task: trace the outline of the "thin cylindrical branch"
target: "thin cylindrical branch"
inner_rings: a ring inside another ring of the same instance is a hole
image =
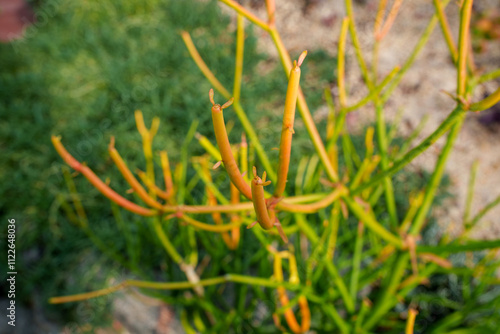
[[[491,202],[487,204],[484,208],[479,211],[479,213],[468,222],[464,222],[468,225],[472,227],[473,226],[489,211],[495,207],[500,204],[500,196],[498,196]]]
[[[394,90],[399,84],[403,77],[413,64],[417,56],[426,44],[431,35],[431,34],[438,22],[438,15],[435,13],[431,19],[411,53],[401,68],[394,80],[390,84],[382,96],[381,100],[384,104],[392,95],[391,95]],[[445,8],[451,0],[442,0],[442,7]],[[350,1],[352,0],[345,0]]]
[[[154,184],[148,179],[146,173],[140,170],[136,170],[137,175],[138,175],[141,180],[148,188],[151,191],[156,195],[157,195],[161,198],[167,200],[171,197],[172,193],[173,192],[168,192],[164,191]]]
[[[235,101],[234,106],[234,110],[248,136],[265,168],[268,172],[272,180],[276,180],[276,175],[272,169],[268,157],[261,144],[253,127],[241,105],[238,101]],[[184,31],[181,34],[190,53],[193,59],[202,72],[209,81],[225,98],[229,99],[231,96],[230,94],[215,77],[202,59],[193,43],[189,34]]]
[[[231,146],[228,138],[223,115],[223,109],[229,106],[233,102],[231,100],[222,106],[213,102],[213,91],[211,88],[210,92],[210,96],[212,104],[212,117],[215,135],[224,166],[228,174],[231,181],[242,194],[251,201],[252,197],[250,186],[245,181],[242,176],[232,153]]]
[[[285,308],[284,315],[285,319],[289,327],[293,333],[304,333],[308,331],[310,327],[310,312],[307,300],[304,296],[300,296],[298,301],[299,305],[299,309],[302,317],[302,323],[300,326],[292,310],[289,306],[289,300],[284,287],[278,287],[277,289],[279,302]],[[280,253],[276,253],[274,259],[274,279],[278,282],[283,282],[282,257]],[[291,270],[290,276],[296,277],[293,274]],[[298,282],[294,282],[295,284],[300,283]]]
[[[374,24],[374,35],[377,36],[380,30],[383,23],[383,19],[387,3],[387,0],[380,0],[379,3],[377,11],[377,13]]]
[[[252,200],[258,223],[263,229],[268,230],[275,226],[284,243],[288,243],[288,239],[281,225],[276,218],[274,209],[268,210],[268,204],[265,198],[265,195],[263,187],[271,183],[271,181],[266,181],[266,172],[263,173],[262,180],[257,174],[256,168],[254,165],[253,170],[254,177],[251,183]],[[255,223],[248,227],[248,228],[252,227]]]
[[[195,133],[195,137],[199,142],[201,146],[205,149],[207,153],[211,156],[217,161],[221,161],[223,159],[222,158],[218,149],[204,136],[199,133]]]
[[[186,31],[181,31],[181,36],[191,56],[197,65],[205,76],[209,81],[217,90],[221,94],[227,99],[228,99],[232,96],[227,89],[221,84],[203,60],[197,50],[191,38],[190,34]]]
[[[370,229],[376,234],[390,243],[401,249],[403,248],[403,244],[402,240],[393,234],[389,232],[386,228],[376,221],[376,219],[371,215],[365,212],[365,210],[355,201],[348,197],[344,197],[344,199],[349,208],[358,219],[360,220]]]
[[[208,231],[212,232],[216,232],[220,233],[227,232],[235,228],[240,226],[240,223],[234,223],[219,225],[213,225],[201,222],[190,217],[184,214],[180,217],[181,220],[194,227],[199,229]]]
[[[375,87],[362,99],[358,102],[351,106],[344,108],[341,112],[348,113],[358,109],[366,104],[378,96],[381,92],[387,85],[400,71],[400,67],[396,66],[384,79],[379,85]]]
[[[213,184],[212,179],[208,165],[208,162],[206,158],[204,158],[200,161],[200,165],[202,169],[202,172],[208,182],[205,183],[205,193],[206,191],[208,205],[213,205],[211,206],[217,205],[217,200],[209,185],[209,184]],[[223,225],[222,217],[220,212],[213,212],[212,217],[216,225]],[[229,234],[229,232],[221,233],[222,238],[226,245],[230,248],[232,247],[232,242]]]
[[[149,196],[147,192],[137,180],[127,166],[114,146],[114,137],[112,137],[108,148],[110,156],[120,171],[120,172],[132,188],[143,201],[150,206],[160,210],[162,209],[162,205]]]
[[[358,231],[355,242],[354,251],[352,262],[352,268],[350,281],[349,288],[349,292],[352,299],[354,303],[356,303],[357,295],[358,291],[359,279],[361,268],[361,263],[363,247],[364,231],[364,224],[360,221],[358,224]]]
[[[435,131],[401,158],[393,163],[391,167],[376,175],[367,182],[362,184],[354,189],[350,189],[351,193],[358,194],[363,190],[372,186],[378,183],[386,177],[394,174],[405,166],[422,153],[442,136],[457,122],[461,120],[465,113],[465,111],[460,107],[456,107],[448,116]]]
[[[384,24],[376,34],[375,38],[380,41],[384,38],[384,37],[388,32],[392,26],[396,18],[403,0],[395,0],[387,18]]]
[[[455,63],[457,59],[457,50],[452,36],[450,27],[445,13],[444,12],[443,7],[440,0],[433,0],[434,6],[436,10],[436,13],[438,16],[441,28],[450,53],[452,58]]]
[[[233,91],[233,96],[235,101],[239,101],[240,97],[241,89],[242,77],[243,67],[244,45],[245,34],[244,29],[244,19],[242,15],[238,13],[237,18],[237,25],[236,46],[235,69]]]
[[[74,157],[69,154],[60,141],[60,137],[52,136],[52,142],[58,153],[67,164],[76,171],[82,173],[89,181],[94,186],[106,197],[125,209],[143,216],[152,216],[160,214],[157,210],[150,209],[142,207],[122,197],[99,179],[91,169],[77,161]],[[329,195],[319,194],[291,197],[283,200],[275,207],[280,210],[291,212],[316,212],[320,209],[329,205],[338,197],[341,193],[335,191]],[[163,205],[161,211],[165,213],[171,213],[180,212],[196,214],[209,214],[214,212],[229,213],[234,213],[252,210],[253,206],[253,202],[238,203],[212,206],[210,205]],[[318,199],[318,202],[306,204],[299,204],[301,203],[314,201]]]
[[[231,0],[219,0],[235,10],[240,14],[244,16],[249,20],[255,24],[259,26],[266,31],[269,30],[269,26],[263,21],[250,12],[235,1]]]
[[[289,212],[306,213],[313,213],[319,210],[328,206],[334,202],[341,197],[348,194],[349,192],[345,186],[339,185],[336,189],[326,196],[320,200],[316,202],[307,204],[293,204],[283,201],[279,202],[276,207],[276,209],[285,211]]]
[[[345,5],[347,14],[349,18],[349,30],[351,38],[355,51],[356,57],[362,73],[365,82],[368,86],[372,85],[369,77],[368,70],[366,63],[363,57],[355,25],[354,14],[353,9],[352,0],[345,0]]]
[[[339,99],[341,108],[345,107],[347,103],[346,99],[345,78],[345,47],[346,43],[347,31],[349,23],[349,18],[345,17],[342,22],[341,32],[340,34],[338,50],[338,65],[337,71],[339,94]]]
[[[289,80],[287,89],[283,119],[281,136],[279,154],[278,177],[276,187],[274,193],[274,197],[281,197],[285,189],[286,185],[290,161],[293,130],[299,85],[301,73],[300,67],[303,60],[307,54],[307,51],[304,51],[299,58],[299,63],[295,62],[289,76]]]
[[[91,169],[77,161],[71,154],[69,154],[60,141],[60,137],[52,136],[52,142],[56,150],[62,158],[70,167],[84,175],[90,183],[106,197],[120,206],[130,211],[143,216],[153,216],[158,214],[158,211],[142,207],[122,197],[99,179]]]
[[[255,277],[233,274],[225,274],[227,275],[210,278],[200,280],[196,283],[187,281],[179,282],[159,282],[132,280],[128,280],[111,287],[91,292],[72,295],[68,296],[54,297],[49,299],[49,303],[56,304],[79,301],[86,300],[109,294],[118,291],[127,287],[132,287],[165,290],[181,290],[188,289],[200,286],[208,286],[231,282],[242,284],[246,284],[263,287],[272,288],[283,286],[290,290],[300,290],[305,288],[303,286],[286,282],[277,282],[268,278]]]
[[[303,93],[299,86],[298,100],[297,105],[302,119],[313,144],[318,155],[325,168],[327,174],[331,181],[335,182],[338,180],[338,176],[331,162],[323,142],[314,122]],[[278,51],[284,69],[287,75],[290,73],[293,65],[290,57],[279,34],[275,28],[271,28],[269,32]],[[266,168],[269,173],[269,169],[266,166]]]
[[[495,92],[491,94],[487,97],[482,100],[471,105],[470,104],[469,110],[474,111],[482,111],[490,108],[494,105],[498,103],[500,100],[500,88],[498,88]]]
[[[474,192],[474,188],[477,171],[479,162],[479,160],[475,160],[471,166],[469,183],[468,184],[466,200],[464,212],[463,217],[463,222],[465,226],[466,230],[468,228],[467,224],[470,214],[473,198]]]
[[[146,173],[151,182],[154,182],[155,179],[154,174],[154,169],[152,149],[152,143],[153,139],[157,132],[159,127],[160,121],[158,117],[154,117],[152,121],[151,128],[148,130],[145,125],[143,115],[140,110],[135,110],[135,117],[137,128],[142,138],[143,146],[143,150],[146,162]]]
[[[408,315],[407,322],[405,330],[405,334],[413,334],[414,332],[414,326],[416,317],[418,313],[418,312],[416,309],[410,308],[408,312]]]
[[[240,228],[241,227],[237,226],[231,230],[231,237],[232,243],[230,247],[230,249],[236,249],[238,246],[240,238]],[[232,204],[238,204],[240,200],[240,193],[235,186],[231,183],[230,185],[231,201]],[[231,222],[236,224],[237,223],[241,223],[241,218],[238,214],[235,214],[231,215]]]
[[[270,26],[274,26],[275,22],[275,13],[276,9],[275,0],[266,0],[266,6],[268,18],[268,25]]]
[[[251,183],[252,200],[258,223],[263,229],[268,230],[272,228],[274,224],[269,215],[264,194],[264,186],[269,184],[270,181],[265,182],[265,172],[262,179],[256,174],[256,170],[254,166],[254,177]]]
[[[231,240],[232,242],[229,248],[233,250],[237,248],[239,243],[240,237],[240,227],[238,226],[231,230]],[[230,182],[230,198],[231,204],[236,204],[240,203],[240,193],[236,187]],[[238,214],[232,214],[230,217],[232,223],[240,223],[241,225],[242,219]],[[241,146],[239,147],[233,147],[233,153],[237,160],[238,160],[241,153]],[[240,166],[244,171],[245,167],[240,164]],[[246,180],[245,175],[244,178]],[[242,172],[245,173],[246,171]]]
[[[465,118],[465,114],[462,114],[452,127],[448,135],[446,142],[436,163],[434,171],[427,185],[426,190],[422,204],[414,220],[410,230],[410,234],[417,235],[419,234],[425,222],[427,216],[435,197],[435,195],[441,181],[447,159],[453,147],[453,145],[459,133]]]
[[[88,226],[88,221],[87,216],[78,193],[73,179],[70,174],[70,171],[68,167],[64,166],[62,169],[63,175],[66,182],[67,187],[71,195],[73,203],[78,219],[76,219],[76,223],[82,227],[86,229]]]
[[[471,15],[473,0],[464,0],[461,10],[460,17],[460,26],[459,35],[458,50],[457,73],[457,97],[464,97],[465,92],[466,92],[467,74],[466,64],[469,47],[468,48],[469,38],[469,29],[470,25]]]
[[[168,158],[167,151],[160,151],[160,158],[162,170],[164,178],[165,187],[165,191],[168,196],[167,198],[169,198],[173,195],[174,191],[174,187],[172,179],[172,175]]]

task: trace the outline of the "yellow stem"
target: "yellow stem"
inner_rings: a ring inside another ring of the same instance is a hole
[[[201,57],[196,48],[193,42],[189,33],[185,31],[181,31],[181,36],[191,56],[204,75],[220,94],[222,94],[228,100],[231,96],[230,92],[220,83],[208,67]]]
[[[286,185],[289,168],[292,143],[292,136],[294,132],[293,128],[295,116],[300,78],[301,74],[300,65],[308,51],[304,51],[299,59],[299,63],[295,63],[294,66],[290,72],[283,117],[279,154],[278,177],[273,197],[281,197],[285,189]]]
[[[342,24],[338,48],[338,77],[339,99],[341,108],[344,108],[347,104],[346,98],[345,79],[345,47],[346,43],[347,31],[349,24],[349,18],[345,17],[342,22]]]
[[[387,18],[384,24],[376,36],[375,36],[378,41],[382,40],[389,31],[391,28],[396,18],[403,0],[395,0]]]
[[[265,22],[258,18],[236,2],[232,0],[219,0],[235,10],[240,14],[244,16],[248,19],[255,24],[259,26],[263,29],[267,31],[269,30],[269,26]]]
[[[160,158],[165,185],[165,190],[167,194],[169,194],[168,198],[167,199],[171,197],[173,195],[174,191],[174,187],[172,179],[172,175],[168,158],[167,151],[160,151]]]
[[[416,316],[418,313],[418,311],[412,308],[408,310],[408,317],[405,332],[405,334],[413,334],[414,332],[414,327]]]
[[[298,108],[302,119],[317,153],[321,160],[327,174],[331,181],[335,182],[338,180],[338,176],[329,158],[320,135],[319,134],[309,109],[302,91],[299,86],[298,101]],[[277,49],[284,69],[288,76],[292,68],[292,62],[290,56],[287,51],[276,28],[272,27],[269,32]]]
[[[133,175],[127,166],[114,146],[114,137],[112,137],[109,146],[108,150],[111,157],[114,162],[125,179],[129,184],[132,188],[143,201],[150,206],[160,210],[162,209],[162,205],[148,195],[146,191]]]
[[[245,181],[241,175],[237,164],[232,153],[231,146],[228,138],[223,115],[223,111],[224,107],[217,104],[213,104],[212,111],[212,117],[215,135],[224,166],[228,174],[231,181],[244,196],[251,200],[252,198],[250,186]],[[211,88],[210,92],[211,100],[213,100],[213,91]]]
[[[60,137],[52,136],[52,142],[57,152],[68,165],[75,170],[83,174],[92,185],[106,197],[120,206],[130,211],[143,216],[153,216],[158,214],[158,211],[142,207],[122,197],[99,179],[91,169],[77,161],[74,157],[69,154],[60,141]]]
[[[180,219],[188,224],[200,229],[212,232],[219,232],[217,233],[225,232],[229,231],[241,225],[240,223],[233,223],[221,225],[213,225],[201,222],[190,217],[184,214],[182,214],[180,218]]]
[[[244,43],[245,38],[244,33],[244,22],[242,14],[237,14],[237,23],[236,46],[235,71],[234,79],[233,96],[235,101],[239,101],[241,92],[242,73],[243,69]]]
[[[469,50],[468,46],[469,38],[468,39],[470,23],[473,0],[465,0],[462,6],[461,11],[460,29],[459,33],[458,54],[458,69],[457,82],[457,96],[465,99],[467,77],[467,73],[466,66],[468,50]]]

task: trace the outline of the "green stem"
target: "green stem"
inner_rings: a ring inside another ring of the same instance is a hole
[[[457,96],[465,98],[467,78],[467,70],[466,65],[467,61],[468,49],[469,31],[471,15],[473,0],[463,0],[462,7],[460,13],[460,23],[459,34],[458,49],[457,72]]]
[[[353,10],[352,7],[352,0],[345,0],[346,11],[349,18],[349,30],[355,51],[356,57],[362,73],[364,80],[368,87],[372,86],[370,80],[367,66],[363,58],[356,30]]]
[[[463,222],[465,225],[466,230],[468,228],[467,223],[469,219],[472,203],[474,191],[474,187],[477,171],[479,161],[475,160],[472,165],[471,167],[470,176],[468,187],[464,213],[463,218]]]
[[[183,263],[183,259],[182,258],[168,238],[163,229],[161,225],[160,219],[158,217],[154,217],[152,218],[153,222],[153,227],[160,241],[168,255],[172,258],[175,263],[179,264],[179,265]]]
[[[357,232],[354,248],[354,252],[352,260],[352,270],[350,284],[349,291],[354,304],[356,301],[360,271],[361,258],[363,246],[363,238],[364,226],[362,222],[359,222],[358,225],[358,234]]]
[[[327,314],[330,316],[339,329],[340,332],[344,334],[350,333],[350,329],[348,324],[345,321],[339,314],[333,305],[327,304],[326,304],[321,305],[321,306],[325,312]]]
[[[381,93],[381,92],[391,81],[399,72],[401,67],[397,66],[384,78],[384,79],[381,83],[369,92],[368,95],[355,104],[344,109],[341,109],[341,112],[344,111],[347,113],[356,110],[371,101]]]
[[[386,90],[380,100],[384,103],[388,100],[394,90],[399,84],[403,77],[413,64],[417,56],[420,52],[427,42],[439,19],[437,14],[434,14],[420,38],[409,57],[387,89]],[[443,0],[442,7],[445,8],[450,0]]]
[[[422,204],[414,220],[409,233],[413,235],[418,235],[422,228],[434,198],[442,177],[447,159],[452,149],[457,136],[460,131],[462,125],[465,118],[465,114],[463,114],[453,126],[449,134],[445,145],[439,157],[435,168],[427,187]]]
[[[343,198],[349,208],[359,220],[366,224],[366,226],[379,236],[400,249],[403,248],[403,244],[402,240],[393,234],[389,232],[381,225],[357,203],[349,197],[345,196]]]
[[[417,146],[411,150],[400,159],[394,162],[392,167],[372,178],[367,182],[361,185],[355,189],[351,189],[351,194],[358,194],[363,190],[368,188],[378,183],[386,177],[394,174],[400,170],[408,164],[415,158],[424,152],[443,135],[458,121],[465,116],[465,112],[461,106],[457,106],[440,125],[437,129]]]
[[[327,153],[320,135],[319,134],[301,89],[299,87],[298,104],[298,109],[312,142],[329,178],[334,182],[338,181],[338,176],[332,165]],[[288,76],[292,67],[291,59],[276,29],[272,28],[269,32],[276,46],[284,69],[287,76]]]
[[[434,6],[439,19],[439,21],[443,34],[453,61],[456,62],[457,58],[457,50],[451,34],[450,28],[440,0],[433,0]]]
[[[392,301],[403,276],[404,275],[409,257],[409,253],[405,252],[406,253],[400,253],[395,260],[394,266],[390,272],[390,276],[388,280],[388,283],[385,287],[377,303],[373,309],[371,315],[363,326],[363,330],[369,330],[376,325],[382,316],[389,310],[393,307]]]
[[[267,155],[264,150],[252,125],[248,119],[245,112],[238,101],[233,102],[233,108],[252,144],[263,166],[266,171],[268,176],[271,181],[276,182],[277,176],[273,168]]]
[[[242,15],[238,13],[237,18],[237,22],[236,45],[235,68],[233,94],[234,101],[239,101],[240,99],[241,87],[243,66],[244,46],[244,20]]]
[[[337,269],[333,263],[333,262],[325,258],[324,262],[326,266],[327,270],[331,276],[344,302],[346,308],[349,313],[353,313],[355,310],[354,302],[349,295],[349,292],[344,282],[339,274]]]
[[[376,111],[376,116],[377,140],[379,151],[381,158],[381,163],[382,171],[386,171],[389,166],[387,138],[383,108],[383,106],[377,98],[375,105]],[[394,191],[392,181],[390,177],[385,177],[383,180],[384,191],[386,200],[387,209],[393,229],[396,229],[399,223],[398,220],[394,195]]]
[[[470,220],[471,221],[465,224],[472,226],[473,226],[489,211],[495,207],[500,204],[500,195],[493,200],[493,201],[488,204],[482,209],[480,211],[475,217]]]

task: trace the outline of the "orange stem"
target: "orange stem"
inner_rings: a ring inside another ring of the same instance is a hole
[[[168,199],[172,196],[174,192],[174,188],[170,166],[168,156],[166,151],[160,151],[160,157],[162,169],[164,177],[165,186],[166,194],[168,194]]]
[[[301,72],[300,67],[302,62],[307,54],[307,51],[304,51],[299,58],[299,63],[295,62],[293,67],[290,72],[285,104],[281,137],[279,154],[278,177],[276,186],[273,197],[281,197],[285,189],[286,185],[289,168],[291,151],[293,130],[298,93]]]
[[[256,168],[254,166],[254,177],[251,183],[252,198],[254,209],[256,213],[258,223],[263,229],[267,230],[271,229],[274,225],[274,221],[272,221],[269,215],[266,203],[263,187],[272,181],[265,181],[265,171],[262,179],[258,176],[256,172]]]
[[[52,136],[52,142],[56,150],[62,158],[70,167],[84,175],[94,187],[96,187],[103,195],[127,210],[143,216],[152,216],[160,213],[156,210],[150,209],[142,207],[124,198],[118,194],[98,178],[91,169],[77,161],[71,154],[69,154],[60,141],[60,137]],[[307,196],[290,197],[281,201],[276,205],[276,209],[289,212],[313,213],[328,206],[341,196],[346,195],[349,191],[343,186],[341,186],[317,202],[306,204],[300,204],[298,203],[306,200]],[[174,213],[179,212],[197,214],[210,214],[214,212],[229,213],[233,213],[252,210],[253,206],[253,201],[233,204],[211,206],[213,205],[165,205],[160,208],[163,213]]]
[[[77,161],[63,146],[58,136],[52,136],[51,139],[56,150],[62,158],[70,167],[84,175],[90,183],[106,197],[120,206],[130,211],[143,216],[153,216],[158,214],[158,211],[142,207],[128,200],[121,196],[99,179],[91,169]]]
[[[233,250],[237,248],[239,243],[240,237],[240,229],[241,228],[237,227],[231,231],[232,241],[232,245],[228,248],[233,249]],[[234,204],[238,204],[239,200],[240,194],[236,187],[231,183],[230,185],[231,199],[231,203]],[[234,223],[239,223],[241,218],[237,215],[233,214],[232,216],[231,214],[231,221]]]
[[[265,22],[260,19],[243,7],[236,2],[232,0],[219,0],[232,8],[255,24],[259,26],[265,30],[269,30],[269,26]]]
[[[377,32],[375,37],[377,41],[378,41],[382,40],[389,31],[391,28],[395,20],[400,8],[403,1],[404,0],[395,0],[387,18],[384,24],[381,29]]]
[[[205,189],[207,195],[208,205],[213,206],[217,205],[217,200],[215,196],[208,186],[206,186]],[[211,183],[212,179],[208,166],[208,161],[205,159],[203,159],[200,164],[203,169],[203,173]],[[228,247],[228,248],[232,249],[232,240],[231,240],[228,232],[223,232],[225,233],[221,233],[223,240]],[[220,212],[213,212],[212,217],[216,225],[223,225],[221,214]]]
[[[228,138],[223,115],[223,109],[230,105],[233,101],[231,100],[222,106],[213,102],[213,88],[210,91],[210,98],[213,105],[212,108],[212,117],[216,139],[222,158],[223,163],[231,181],[242,194],[251,201],[252,197],[250,186],[245,181],[241,175],[238,166],[232,153],[231,146]]]
[[[165,200],[167,200],[171,197],[173,193],[172,191],[168,191],[168,192],[164,191],[154,184],[148,178],[145,172],[144,172],[140,170],[136,170],[136,172],[143,183],[147,186],[150,191],[152,191],[161,198]]]
[[[326,196],[322,199],[316,202],[308,204],[292,204],[281,201],[276,207],[277,209],[289,212],[309,213],[313,213],[319,210],[328,206],[341,197],[348,194],[348,190],[344,185],[339,185],[333,192]]]
[[[142,186],[133,175],[120,155],[114,146],[114,137],[112,137],[108,148],[110,156],[115,163],[118,168],[125,179],[129,184],[132,188],[144,202],[150,206],[160,210],[162,209],[162,205],[149,196],[145,189]]]
[[[292,309],[289,306],[288,308],[289,300],[284,287],[279,287],[277,288],[279,303],[285,308],[284,315],[285,319],[289,327],[293,333],[304,333],[308,331],[310,327],[310,311],[308,305],[307,300],[304,295],[299,297],[299,307],[302,318],[302,325],[299,324]],[[277,282],[283,282],[282,259],[280,254],[275,254],[274,271],[274,277]]]

